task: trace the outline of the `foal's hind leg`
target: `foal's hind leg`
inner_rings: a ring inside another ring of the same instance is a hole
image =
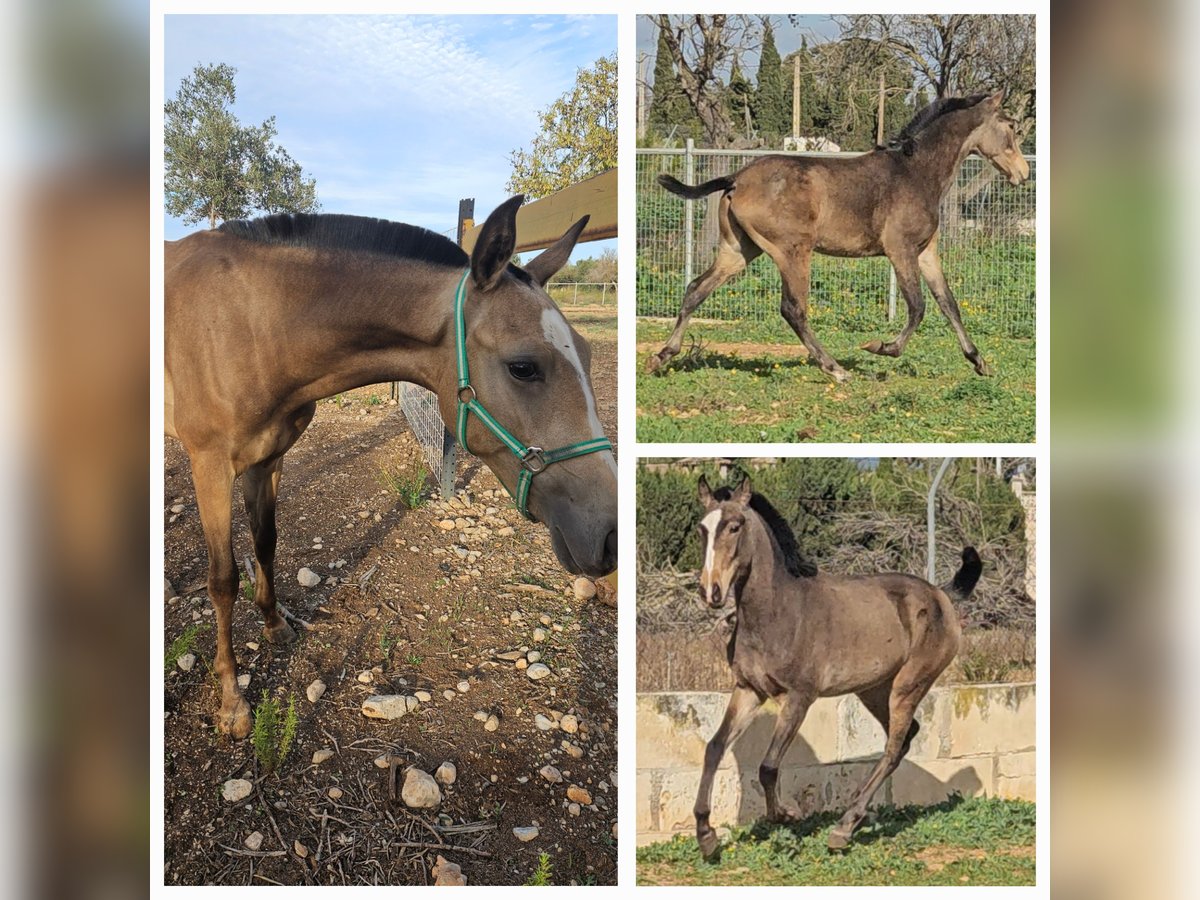
[[[850,376],[820,344],[812,330],[808,319],[807,310],[810,286],[811,246],[804,246],[782,251],[770,250],[772,257],[780,271],[783,283],[781,314],[793,329],[820,368],[838,382],[846,381]]]
[[[977,374],[985,376],[991,374],[988,366],[966,332],[957,302],[946,281],[937,250],[937,235],[919,256],[919,262],[921,273],[934,295],[940,309],[947,319],[954,331],[964,355],[972,364]]]
[[[288,643],[295,639],[295,632],[277,609],[274,585],[274,565],[277,541],[276,518],[276,505],[283,458],[278,458],[273,462],[251,466],[243,473],[243,486],[244,498],[253,536],[256,564],[254,602],[264,617],[264,635],[269,642],[276,644]]]
[[[214,670],[220,681],[222,700],[216,721],[219,731],[241,739],[248,735],[251,727],[250,709],[237,684],[236,665],[232,643],[232,610],[238,587],[237,569],[232,550],[231,494],[235,475],[231,461],[222,454],[192,455],[192,472],[198,507],[207,545],[209,566],[208,593],[214,608],[217,628]]]
[[[680,352],[686,325],[696,309],[711,293],[740,272],[762,252],[733,221],[729,213],[729,197],[722,197],[719,208],[721,240],[716,257],[710,268],[693,280],[687,287],[673,332],[662,349],[647,359],[646,366],[647,371],[653,373]]]
[[[925,303],[917,258],[907,250],[887,255],[896,273],[897,281],[906,302],[908,315],[906,324],[896,338],[885,343],[878,340],[873,340],[863,344],[861,349],[881,355],[896,357],[900,356],[910,338],[922,321],[925,311]]]
[[[902,670],[887,688],[887,706],[885,714],[881,706],[882,697],[873,691],[858,695],[882,724],[886,715],[887,739],[883,755],[853,797],[849,807],[837,825],[831,830],[828,840],[829,849],[843,849],[849,844],[852,834],[866,816],[869,803],[882,783],[896,768],[908,750],[917,731],[914,720],[916,708],[927,692],[934,678],[922,674],[919,680],[912,680],[912,674]]]

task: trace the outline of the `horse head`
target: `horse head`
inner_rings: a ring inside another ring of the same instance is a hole
[[[751,552],[746,536],[749,532],[747,525],[752,489],[748,476],[726,499],[716,499],[703,474],[698,483],[698,495],[706,511],[698,526],[698,533],[706,551],[700,575],[701,600],[714,610],[737,603],[739,591],[749,573]]]
[[[1020,150],[1015,120],[1003,113],[1001,106],[1004,96],[1001,91],[987,97],[978,104],[983,114],[983,120],[971,135],[969,149],[989,160],[997,170],[1006,176],[1012,185],[1018,185],[1030,177],[1030,168]]]
[[[516,196],[502,204],[486,220],[471,254],[469,272],[459,289],[464,292],[461,343],[469,369],[469,387],[462,387],[465,365],[460,356],[458,398],[442,396],[444,421],[458,421],[459,439],[496,474],[528,517],[546,524],[556,556],[568,571],[597,578],[614,570],[617,559],[617,491],[615,458],[600,425],[590,378],[591,349],[587,341],[570,325],[543,289],[548,280],[565,264],[588,219],[584,216],[542,253],[522,268],[512,263],[516,240],[516,214],[524,197]],[[463,405],[473,414],[462,415]]]

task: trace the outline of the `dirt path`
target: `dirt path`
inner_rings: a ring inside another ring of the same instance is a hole
[[[191,672],[171,664],[165,683],[165,883],[427,884],[437,854],[461,865],[471,884],[523,884],[543,851],[551,856],[554,883],[616,883],[616,610],[596,600],[576,601],[570,576],[558,565],[543,527],[522,520],[498,482],[476,459],[459,457],[458,497],[408,510],[380,473],[412,474],[419,458],[415,440],[381,384],[321,402],[312,426],[287,456],[280,501],[277,582],[281,601],[314,628],[282,651],[263,641],[257,611],[241,599],[234,609],[235,649],[252,706],[263,697],[295,698],[300,724],[294,747],[277,775],[258,773],[252,743],[219,736],[212,725],[219,695],[209,670],[215,636],[205,590],[206,560],[186,456],[173,439],[166,449],[166,574],[181,596],[166,605],[165,645],[200,625]],[[458,776],[435,811],[416,811],[389,797],[389,770],[376,766],[377,757],[391,753],[401,762],[432,773],[444,760],[455,764]],[[615,341],[593,339],[597,402],[607,433],[616,434]],[[392,722],[364,718],[360,703],[372,693],[430,694],[418,710]],[[536,650],[552,674],[538,682],[496,655],[524,647]],[[221,786],[229,778],[257,779],[257,794],[235,804],[221,799]],[[235,504],[235,554],[240,561],[251,547],[239,496]],[[584,787],[592,802],[572,810],[566,795],[569,785]],[[316,588],[300,587],[296,572],[304,565],[324,577]],[[318,677],[329,687],[315,705],[305,698],[305,688]],[[512,828],[534,825],[541,834],[527,844],[517,840]],[[562,771],[562,783],[551,783],[538,773],[548,763]],[[257,830],[265,839],[252,855],[243,842]],[[497,729],[489,732],[476,714],[497,716]],[[332,757],[314,766],[313,753],[334,750]],[[540,730],[537,715],[555,724]]]

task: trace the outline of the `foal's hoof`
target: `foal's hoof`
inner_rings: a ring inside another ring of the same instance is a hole
[[[861,345],[861,349],[878,355],[893,357],[900,357],[900,349],[892,342],[884,343],[879,340],[872,340]]]
[[[711,861],[716,857],[719,850],[719,840],[715,830],[710,829],[702,832],[698,832],[697,837],[698,842],[703,858],[707,861]]]
[[[217,714],[216,724],[219,732],[240,740],[248,736],[251,729],[252,723],[250,707],[244,697],[239,696],[235,704],[229,709],[224,704]]]
[[[294,642],[296,638],[296,633],[290,624],[281,616],[278,623],[274,625],[264,625],[263,633],[266,640],[273,645],[285,645]]]
[[[981,376],[992,376],[992,371],[986,362],[982,357],[977,357],[973,362],[973,366],[976,373]]]
[[[849,373],[839,367],[831,370],[825,370],[827,375],[839,384],[847,382],[851,377]]]
[[[828,839],[828,848],[835,851],[844,850],[849,846],[851,839],[851,834],[836,827],[830,833]]]
[[[786,806],[780,808],[775,811],[774,815],[770,817],[770,821],[775,824],[786,825],[793,825],[797,823],[802,819],[799,810],[794,807]]]
[[[647,373],[654,374],[663,364],[664,360],[657,354],[654,354],[647,358],[645,366]]]

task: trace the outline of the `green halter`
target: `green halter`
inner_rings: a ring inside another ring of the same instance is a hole
[[[468,415],[474,413],[486,428],[508,448],[519,460],[521,467],[516,491],[513,495],[520,513],[527,519],[532,519],[526,506],[533,477],[546,469],[549,465],[596,452],[613,449],[611,442],[602,436],[548,451],[535,446],[526,447],[491,416],[478,399],[474,388],[470,383],[466,350],[465,306],[466,296],[466,284],[470,273],[469,268],[463,275],[456,289],[454,309],[458,382],[457,432],[459,443],[470,453],[467,438]]]

